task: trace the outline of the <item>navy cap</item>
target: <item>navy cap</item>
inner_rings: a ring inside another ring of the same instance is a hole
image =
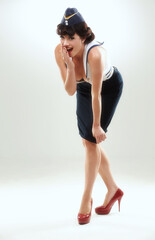
[[[61,24],[68,26],[72,26],[73,25],[81,22],[85,22],[85,21],[82,16],[78,11],[76,8],[67,8],[63,17],[61,21]]]

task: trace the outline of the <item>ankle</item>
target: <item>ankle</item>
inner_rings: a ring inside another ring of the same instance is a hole
[[[107,188],[108,192],[112,192],[117,190],[118,188],[118,186],[116,185],[112,185]]]
[[[84,192],[82,197],[82,201],[87,202],[91,201],[91,194],[89,194],[86,192]]]

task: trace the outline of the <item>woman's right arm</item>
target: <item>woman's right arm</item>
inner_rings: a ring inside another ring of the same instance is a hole
[[[75,71],[74,64],[71,57],[69,57],[68,53],[66,49],[67,48],[62,48],[61,44],[59,44],[55,49],[55,58],[61,74],[62,80],[63,80],[65,89],[70,96],[74,95],[74,94],[76,91],[77,84],[76,82]],[[67,65],[67,67],[65,66]],[[66,65],[65,64],[66,62]]]

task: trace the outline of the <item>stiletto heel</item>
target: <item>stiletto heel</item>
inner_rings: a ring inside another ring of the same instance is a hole
[[[91,197],[91,208],[90,213],[86,214],[84,214],[78,213],[78,216],[77,216],[79,224],[85,224],[90,222],[92,208],[93,200]]]
[[[121,198],[122,198],[121,196],[118,200],[118,209],[120,213],[120,206]]]
[[[95,212],[98,214],[105,215],[103,214],[108,214],[110,211],[114,203],[118,200],[118,209],[120,212],[120,202],[122,198],[122,197],[124,194],[122,190],[118,188],[116,192],[112,198],[109,202],[106,207],[104,206],[103,205],[96,208],[95,207]]]

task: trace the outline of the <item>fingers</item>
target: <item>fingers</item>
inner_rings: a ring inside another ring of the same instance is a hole
[[[70,59],[69,53],[68,52],[65,46],[64,48],[62,45],[62,56],[63,60],[67,63]]]
[[[99,143],[103,141],[107,138],[105,134],[104,134],[100,135],[100,136],[96,138],[96,142]]]
[[[66,55],[68,55],[68,53],[65,47],[62,47],[62,52],[63,56]]]

